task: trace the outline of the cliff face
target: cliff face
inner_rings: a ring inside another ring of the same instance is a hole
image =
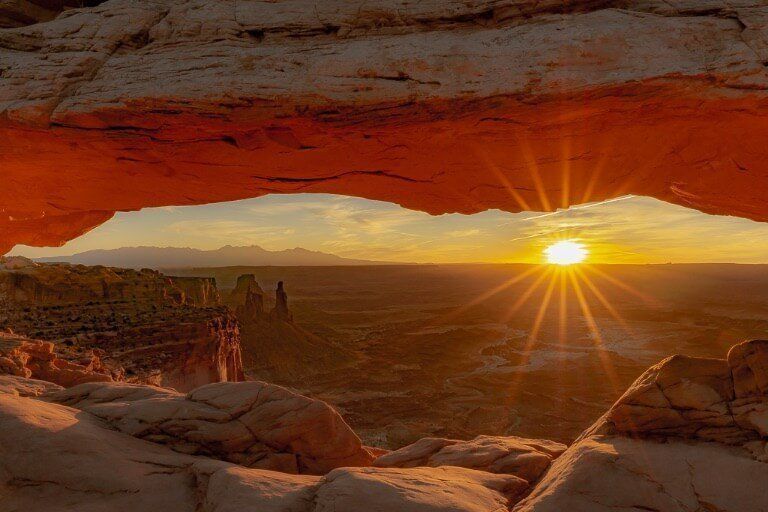
[[[243,380],[239,329],[236,320],[227,308],[218,305],[220,300],[214,279],[166,277],[156,271],[61,265],[12,265],[18,268],[0,270],[0,328],[55,343],[59,359],[76,362],[88,357],[96,351],[100,354],[100,360],[113,379],[167,386],[185,391],[211,382]]]
[[[47,23],[0,30],[0,159],[5,181],[0,193],[0,254],[17,244],[60,244],[109,219],[114,212],[171,204],[197,204],[254,197],[273,192],[328,192],[384,200],[433,213],[455,212],[545,210],[629,194],[646,195],[713,213],[768,220],[766,154],[762,133],[766,120],[768,4],[765,0],[638,0],[550,1],[516,0],[362,2],[345,0],[268,2],[114,0],[92,8],[72,10]]]
[[[97,349],[102,350],[104,364],[115,369],[118,374],[117,380],[150,384],[172,388],[184,392],[209,383],[230,381],[237,382],[244,380],[239,328],[235,318],[226,308],[209,308],[201,310],[179,311],[172,308],[158,310],[156,318],[144,319],[140,322],[122,325],[112,332],[91,332],[78,338],[76,345],[78,351]]]

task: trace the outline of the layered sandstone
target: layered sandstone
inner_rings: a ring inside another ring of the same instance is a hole
[[[252,377],[300,387],[306,380],[308,376],[321,371],[330,371],[340,368],[352,360],[352,355],[345,350],[312,333],[295,322],[293,314],[288,305],[288,295],[282,281],[278,281],[272,301],[268,298],[253,274],[246,274],[238,277],[235,288],[225,298],[225,303],[235,310],[240,327],[241,337],[245,355],[245,368]]]
[[[61,386],[68,387],[88,382],[108,382],[113,380],[112,372],[102,364],[99,354],[93,351],[84,357],[79,358],[74,362],[56,353],[53,343],[36,340],[30,340],[8,333],[0,333],[0,373],[51,382]]]
[[[91,302],[141,301],[162,304],[170,303],[179,305],[202,306],[214,306],[220,304],[220,296],[214,280],[207,278],[171,277],[149,269],[136,270],[106,267],[62,264],[38,264],[24,258],[6,258],[0,270],[0,304],[12,303],[30,305],[40,304],[62,306],[68,306]]]
[[[765,101],[768,3],[764,0],[576,0],[565,2],[523,0],[427,1],[414,3],[399,0],[306,2],[112,0],[94,8],[70,10],[51,22],[0,31],[0,163],[5,175],[0,197],[0,254],[16,244],[60,244],[109,219],[114,212],[171,204],[196,204],[253,197],[275,192],[330,192],[380,199],[433,213],[454,212],[544,210],[628,194],[646,195],[710,212],[768,220],[768,187],[762,131],[768,112]]]
[[[319,463],[315,470],[322,473],[343,462],[331,455],[347,453],[348,446],[365,455],[356,437],[328,406],[265,383],[213,384],[183,395],[162,389],[116,383],[87,383],[67,390],[39,381],[10,376],[0,378],[0,445],[6,446],[0,473],[6,493],[3,504],[13,509],[55,510],[62,501],[82,509],[108,505],[119,511],[159,505],[165,510],[291,510],[299,512],[337,511],[492,512],[511,509],[517,512],[594,512],[622,510],[762,512],[768,503],[766,445],[768,438],[759,425],[765,425],[766,342],[754,341],[735,346],[724,361],[671,358],[648,370],[610,411],[559,457],[526,497],[528,481],[513,475],[451,466],[399,468],[337,468],[322,476],[294,475],[251,468],[216,459],[255,460],[237,457],[249,443],[272,453],[259,461],[281,454],[294,456],[300,471],[301,461]],[[489,454],[487,439],[464,442],[434,439],[406,449],[418,463],[454,446],[439,458],[451,463]],[[717,392],[730,409],[749,403],[750,412],[735,412],[733,422],[747,434],[733,437],[729,420],[714,421],[722,411],[714,397]],[[517,440],[536,451],[560,452],[555,444]],[[714,423],[724,435],[710,436]],[[62,454],[41,464],[48,453]]]
[[[22,265],[17,261],[13,266],[0,271],[0,328],[56,344],[57,360],[82,365],[97,352],[99,363],[113,379],[172,387],[184,391],[212,382],[243,380],[239,329],[236,318],[227,308],[219,305],[220,298],[214,280],[202,278],[175,278],[150,270],[135,270],[75,265],[32,264]]]

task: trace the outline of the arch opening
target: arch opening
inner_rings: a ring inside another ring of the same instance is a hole
[[[452,214],[433,216],[387,203],[339,195],[302,194],[272,196],[204,206],[158,208],[123,214],[60,248],[17,247],[6,261],[24,264],[17,256],[35,256],[50,266],[63,261],[87,276],[92,270],[113,267],[152,268],[176,279],[211,279],[221,301],[234,313],[240,328],[244,376],[288,386],[334,404],[367,444],[395,449],[427,436],[458,438],[511,433],[569,443],[649,365],[673,352],[716,358],[737,339],[755,337],[768,328],[768,319],[763,310],[767,287],[768,224],[732,217],[713,216],[649,198],[629,196],[546,213],[489,211],[472,215]],[[586,261],[564,266],[547,263],[547,248],[562,241],[576,241],[589,252]],[[55,340],[62,334],[53,327],[34,326],[22,317],[6,313],[0,323],[32,337]],[[234,374],[239,365],[229,360],[227,373]]]

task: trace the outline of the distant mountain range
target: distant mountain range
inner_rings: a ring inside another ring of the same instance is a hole
[[[189,248],[161,247],[128,247],[106,250],[93,250],[66,256],[36,258],[35,261],[47,263],[56,262],[89,265],[98,265],[128,268],[166,268],[199,267],[252,266],[325,266],[395,264],[390,262],[343,258],[337,255],[297,248],[278,251],[270,251],[257,246],[234,247],[229,245],[216,250],[204,250]]]

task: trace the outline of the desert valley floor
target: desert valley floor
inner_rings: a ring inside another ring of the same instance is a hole
[[[367,444],[394,449],[426,436],[469,438],[479,434],[528,436],[570,443],[608,408],[647,367],[672,354],[721,358],[735,342],[768,336],[768,267],[759,265],[676,265],[596,265],[581,270],[577,288],[570,277],[527,265],[438,265],[350,267],[232,267],[216,269],[165,269],[166,274],[216,277],[222,291],[234,287],[237,276],[252,272],[265,290],[271,290],[279,279],[286,282],[296,323],[304,329],[304,335],[242,336],[246,375],[281,384],[333,404]],[[578,289],[601,335],[595,336],[580,304]],[[475,300],[511,280],[519,280],[482,301]],[[538,313],[548,294],[550,298],[546,312]],[[540,315],[538,335],[530,336]]]

